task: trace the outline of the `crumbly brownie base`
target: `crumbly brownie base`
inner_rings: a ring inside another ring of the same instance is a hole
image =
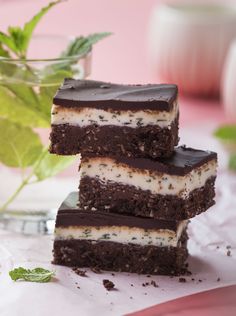
[[[96,179],[85,176],[81,178],[79,190],[79,205],[81,209],[89,211],[95,211],[110,212],[137,216],[158,218],[157,219],[183,220],[191,218],[205,211],[214,204],[215,190],[214,191],[215,176],[208,179],[203,187],[193,190],[185,200],[175,195],[167,195],[153,194],[149,191],[145,191],[132,186],[111,182],[103,183]]]
[[[172,124],[170,128],[161,128],[158,126],[148,125],[150,126],[142,126],[135,128],[114,126],[110,125],[106,126],[90,125],[86,127],[72,126],[67,124],[59,125],[52,125],[52,129],[50,137],[51,143],[50,148],[50,152],[60,155],[71,155],[80,153],[85,156],[93,154],[99,156],[122,156],[139,158],[148,158],[167,157],[171,156],[175,146],[178,144],[178,117]]]
[[[180,275],[187,273],[186,262],[188,256],[187,245],[187,233],[185,232],[182,236],[178,247],[157,247],[149,245],[143,246],[132,244],[124,244],[107,241],[100,241],[96,242],[87,240],[70,239],[66,240],[55,240],[53,253],[54,255],[53,263],[56,264],[74,267],[87,267],[91,268],[95,267],[104,270],[111,271],[130,272],[142,274]]]

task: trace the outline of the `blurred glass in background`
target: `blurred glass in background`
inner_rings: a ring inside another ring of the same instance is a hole
[[[177,1],[166,4],[160,4],[155,7],[152,13],[149,31],[149,47],[152,66],[158,77],[162,82],[172,82],[178,84],[181,92],[195,96],[212,97],[219,96],[220,92],[221,80],[226,57],[231,43],[236,36],[236,6],[225,2],[205,3],[201,3],[197,1],[190,3]]]

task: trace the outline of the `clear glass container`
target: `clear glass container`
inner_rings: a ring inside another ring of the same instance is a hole
[[[72,77],[78,79],[82,79],[89,76],[91,69],[91,51],[86,54],[67,57],[63,57],[63,53],[73,38],[69,37],[52,35],[38,35],[33,37],[28,53],[27,59],[25,60],[0,57],[0,120],[8,120],[18,125],[32,128],[34,132],[40,136],[42,142],[47,146],[50,129],[50,113],[53,96],[65,77]],[[0,155],[0,227],[16,231],[27,233],[48,233],[52,232],[56,211],[59,201],[65,197],[63,193],[67,183],[60,185],[59,182],[65,180],[52,179],[43,181],[38,184],[34,184],[24,190],[17,195],[17,199],[14,199],[14,193],[19,187],[23,177],[27,177],[29,168],[25,168],[26,175],[22,175],[22,169],[18,168],[7,161],[7,156],[4,162]],[[3,141],[11,142],[11,136],[8,137],[7,132],[0,129],[0,148]],[[11,156],[14,155],[14,148],[12,148]],[[13,194],[13,201],[8,202]]]

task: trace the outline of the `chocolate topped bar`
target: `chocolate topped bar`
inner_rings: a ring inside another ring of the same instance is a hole
[[[52,108],[52,120],[51,118],[52,129],[50,137],[51,141],[50,151],[57,154],[66,155],[81,153],[83,155],[91,154],[101,156],[106,155],[130,157],[142,157],[147,158],[168,157],[172,154],[174,147],[178,142],[178,124],[179,112],[177,100],[177,87],[174,85],[121,85],[85,80],[66,79],[64,83],[54,98],[54,104]]]
[[[99,211],[104,210],[108,212],[121,213],[140,216],[174,220],[181,220],[193,217],[198,214],[205,211],[214,204],[214,195],[215,197],[214,184],[216,175],[217,159],[216,153],[183,147],[176,148],[171,158],[166,159],[152,160],[144,159],[101,157],[86,157],[82,159],[80,168],[81,174],[81,178],[79,190],[80,204],[81,208],[88,211]]]
[[[176,222],[165,221],[112,214],[108,214],[105,212],[97,212],[93,213],[81,211],[80,207],[78,207],[78,193],[71,193],[59,209],[56,222],[54,248],[54,263],[71,266],[82,267],[98,267],[104,270],[122,271],[142,273],[159,274],[178,274],[186,271],[185,263],[187,256],[187,236],[186,231],[187,225],[187,221]]]
[[[169,220],[159,220],[150,218],[146,218],[129,216],[120,216],[119,214],[103,212],[98,212],[94,213],[81,210],[78,205],[78,192],[72,192],[62,204],[59,209],[56,222],[56,227],[60,226],[61,227],[78,226],[76,225],[85,226],[125,226],[130,228],[135,227],[145,229],[162,229],[173,231],[175,234],[179,228],[180,222]]]
[[[85,80],[78,80],[66,78],[63,84],[59,89],[53,100],[54,104],[66,107],[93,107],[105,110],[109,109],[120,110],[150,110],[169,111],[173,108],[173,104],[177,97],[178,90],[176,85],[172,84],[157,84],[135,85],[125,85],[108,83],[99,81]]]
[[[117,157],[111,158],[115,160],[117,164],[123,164],[127,165],[131,168],[138,169],[154,171],[167,173],[172,175],[176,175],[183,176],[187,174],[193,170],[212,160],[216,160],[218,155],[214,152],[200,150],[187,147],[183,145],[178,147],[174,149],[173,153],[170,157],[166,158],[160,158],[155,160],[140,158],[137,159],[133,158]],[[88,155],[87,159],[90,159]],[[85,156],[84,160],[86,160]]]

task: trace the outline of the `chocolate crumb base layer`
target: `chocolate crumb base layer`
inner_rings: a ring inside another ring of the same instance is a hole
[[[72,155],[80,153],[84,156],[88,155],[105,156],[107,155],[116,157],[119,156],[139,158],[147,158],[170,157],[176,145],[178,144],[178,117],[176,120],[172,122],[170,128],[161,128],[158,126],[150,125],[133,128],[126,126],[121,127],[113,125],[104,126],[90,125],[85,127],[73,126],[68,124],[56,125],[52,125],[52,128],[50,136],[51,143],[49,152],[60,155]]]
[[[186,261],[188,256],[187,245],[187,234],[186,232],[182,234],[178,247],[156,247],[151,245],[143,246],[132,244],[125,244],[108,241],[101,241],[95,242],[90,240],[68,239],[59,239],[54,241],[54,246],[53,253],[54,257],[53,262],[55,264],[73,267],[84,268],[91,268],[96,267],[102,270],[112,271],[127,272],[142,274],[178,275],[187,274],[187,268]]]
[[[191,218],[205,211],[214,204],[215,190],[214,191],[215,176],[208,179],[203,187],[193,190],[185,200],[176,195],[168,195],[152,194],[149,190],[145,191],[132,186],[111,182],[103,183],[96,179],[85,176],[81,178],[79,196],[79,206],[82,210],[107,212],[123,214],[146,217],[152,217],[158,219],[173,220],[177,221]]]

